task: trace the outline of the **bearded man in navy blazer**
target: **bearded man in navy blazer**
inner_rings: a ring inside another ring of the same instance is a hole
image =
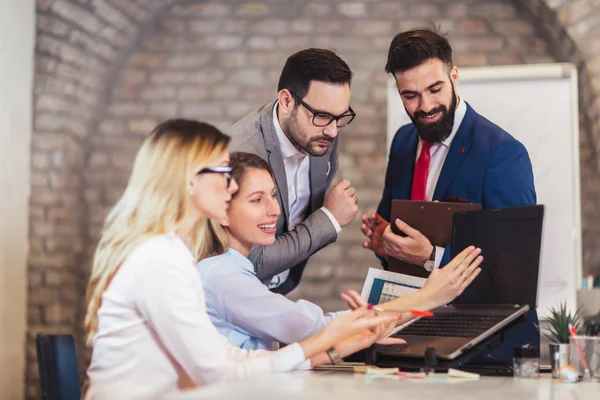
[[[368,237],[362,246],[374,250],[382,260],[383,267],[387,268],[386,258],[390,256],[420,266],[430,271],[449,262],[450,248],[436,247],[421,233],[399,220],[394,222],[407,236],[396,235],[390,230],[391,207],[392,199],[403,199],[479,203],[484,209],[531,205],[537,204],[531,160],[525,147],[508,133],[478,113],[459,96],[456,89],[459,79],[459,71],[452,61],[452,49],[447,39],[435,31],[419,28],[398,34],[391,43],[385,70],[394,76],[398,92],[412,123],[401,127],[395,135],[391,147],[382,199],[376,213],[363,216],[362,232]],[[539,331],[531,324],[528,332],[518,332],[519,339],[508,345],[515,346],[527,343],[539,346]],[[511,348],[498,355],[504,361],[512,360]],[[532,319],[537,324],[537,316],[531,312]]]

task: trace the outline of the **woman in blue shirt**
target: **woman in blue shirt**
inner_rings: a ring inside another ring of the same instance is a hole
[[[206,296],[207,310],[214,325],[233,344],[246,349],[272,349],[273,342],[292,343],[316,334],[332,319],[341,313],[324,314],[320,306],[304,300],[292,301],[282,295],[271,292],[255,275],[253,263],[247,258],[253,245],[269,245],[275,241],[276,223],[280,213],[272,171],[268,163],[255,154],[237,152],[231,154],[230,164],[232,176],[239,185],[238,191],[233,195],[226,217],[219,221],[221,227],[214,226],[215,253],[221,248],[230,248],[224,253],[198,262]],[[429,309],[448,303],[462,292],[478,273],[481,260],[479,249],[469,248],[459,255],[444,269],[434,271],[422,289],[379,307],[407,310],[416,308]]]

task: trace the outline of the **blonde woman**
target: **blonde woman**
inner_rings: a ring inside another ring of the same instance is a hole
[[[208,314],[219,332],[226,336],[231,343],[245,349],[271,349],[274,342],[290,343],[302,340],[316,334],[332,320],[344,314],[334,313],[324,314],[320,307],[306,300],[293,301],[268,289],[257,277],[252,263],[248,258],[253,246],[258,245],[267,246],[275,242],[275,224],[281,213],[276,197],[277,193],[272,170],[268,163],[254,153],[233,152],[231,156],[230,164],[233,176],[239,186],[238,191],[234,194],[226,217],[219,222],[225,230],[229,247],[223,254],[202,260],[198,264],[205,291]],[[419,309],[430,309],[449,303],[469,285],[480,271],[479,265],[483,259],[480,255],[480,249],[468,248],[443,268],[433,272],[422,289],[380,306],[384,309],[408,310],[412,308]],[[362,300],[356,292],[350,291],[341,295],[352,309],[360,307]],[[222,253],[227,243],[214,242],[213,253]],[[402,340],[387,337],[382,343],[392,344]],[[406,315],[402,321],[407,321],[410,317]]]
[[[232,346],[217,331],[207,316],[202,282],[195,265],[218,240],[207,229],[208,218],[223,219],[237,184],[231,179],[227,147],[229,138],[211,125],[187,120],[169,120],[157,126],[145,140],[136,158],[131,177],[123,195],[106,219],[104,230],[96,252],[87,293],[87,311],[85,322],[88,345],[93,345],[93,355],[88,372],[89,386],[86,397],[96,399],[152,399],[180,389],[259,374],[287,371],[328,362],[329,358],[325,351],[337,343],[344,354],[372,345],[398,318],[376,316],[365,307],[336,319],[319,334],[275,352],[247,351]]]

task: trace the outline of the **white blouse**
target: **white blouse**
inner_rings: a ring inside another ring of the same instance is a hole
[[[125,260],[102,297],[102,304],[98,313],[99,320],[98,331],[94,338],[92,359],[88,372],[90,387],[86,397],[92,399],[152,399],[188,386],[190,380],[199,386],[254,375],[288,371],[302,366],[305,356],[300,346],[296,343],[274,352],[244,350],[229,344],[226,338],[217,332],[207,314],[201,278],[196,268],[192,254],[184,243],[174,234],[165,234],[148,239],[137,247]]]

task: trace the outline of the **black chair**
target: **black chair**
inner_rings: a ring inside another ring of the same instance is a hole
[[[46,335],[38,334],[36,338],[36,346],[42,396],[42,400],[80,400],[80,391],[78,370],[74,340],[71,335]]]

